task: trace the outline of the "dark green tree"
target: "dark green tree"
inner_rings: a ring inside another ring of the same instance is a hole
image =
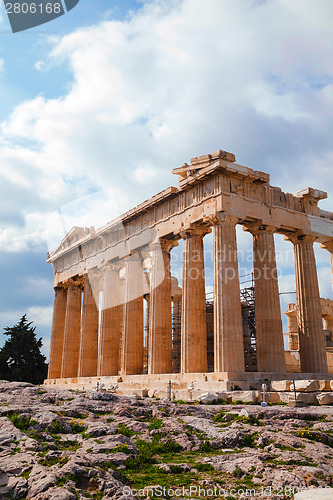
[[[23,315],[19,322],[12,327],[6,327],[3,333],[9,337],[0,351],[0,378],[11,381],[20,381],[29,382],[35,384],[41,384],[46,377],[47,371],[46,357],[41,352],[42,340],[36,338],[35,331],[36,327],[31,327],[32,323],[27,321],[26,315]]]

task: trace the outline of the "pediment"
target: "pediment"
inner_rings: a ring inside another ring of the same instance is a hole
[[[75,244],[80,240],[88,235],[91,231],[87,228],[80,227],[76,226],[74,226],[66,235],[63,239],[59,245],[52,253],[55,254],[58,252]]]

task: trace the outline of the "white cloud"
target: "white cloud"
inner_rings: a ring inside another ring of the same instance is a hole
[[[0,59],[0,72],[4,71],[4,60],[2,59]],[[0,24],[1,22],[1,16],[0,18]]]
[[[51,328],[53,309],[52,307],[32,307],[28,309],[27,316],[29,319],[29,321],[33,321],[36,326],[48,326]]]
[[[72,73],[72,81],[65,94],[53,100],[38,96],[20,104],[2,125],[0,141],[0,181],[12,186],[3,200],[9,223],[0,232],[0,248],[18,250],[44,238],[44,221],[57,208],[103,189],[111,188],[121,196],[121,209],[127,209],[177,181],[169,172],[193,156],[213,151],[220,147],[234,152],[240,161],[251,167],[271,172],[273,181],[291,192],[310,184],[333,191],[333,184],[328,175],[328,165],[333,157],[333,149],[330,140],[333,122],[332,101],[332,59],[333,33],[330,26],[333,8],[330,0],[304,2],[279,0],[262,3],[247,1],[215,0],[151,1],[125,21],[109,21],[78,30],[66,36],[49,38],[50,52],[47,61],[36,61],[35,69],[45,72],[49,66],[66,64]],[[68,214],[68,223],[87,225],[85,215],[100,225],[112,219],[114,212],[108,208],[87,210],[82,202],[83,211]],[[20,202],[11,207],[14,190]]]

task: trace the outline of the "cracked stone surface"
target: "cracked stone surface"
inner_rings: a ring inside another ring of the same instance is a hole
[[[255,494],[228,496],[232,498],[256,498],[263,487],[271,492],[270,498],[294,498],[290,494],[313,487],[333,487],[333,406],[294,408],[283,406],[234,405],[191,404],[113,395],[108,393],[67,390],[15,382],[0,382],[0,499],[55,500],[70,500],[147,497],[158,486],[168,488],[193,486],[230,492],[231,488],[252,490]]]

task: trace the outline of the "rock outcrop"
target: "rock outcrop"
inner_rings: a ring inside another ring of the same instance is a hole
[[[217,405],[158,400],[119,396],[101,391],[87,392],[35,386],[31,384],[0,382],[0,499],[50,500],[114,499],[148,496],[155,488],[198,487],[216,491],[215,498],[222,496],[221,489],[228,495],[232,488],[256,491],[255,495],[246,494],[247,499],[256,498],[263,489],[271,492],[270,498],[291,498],[290,491],[296,493],[312,486],[323,487],[333,486],[333,407],[317,406],[301,408],[236,404]],[[197,495],[191,490],[192,497]]]

